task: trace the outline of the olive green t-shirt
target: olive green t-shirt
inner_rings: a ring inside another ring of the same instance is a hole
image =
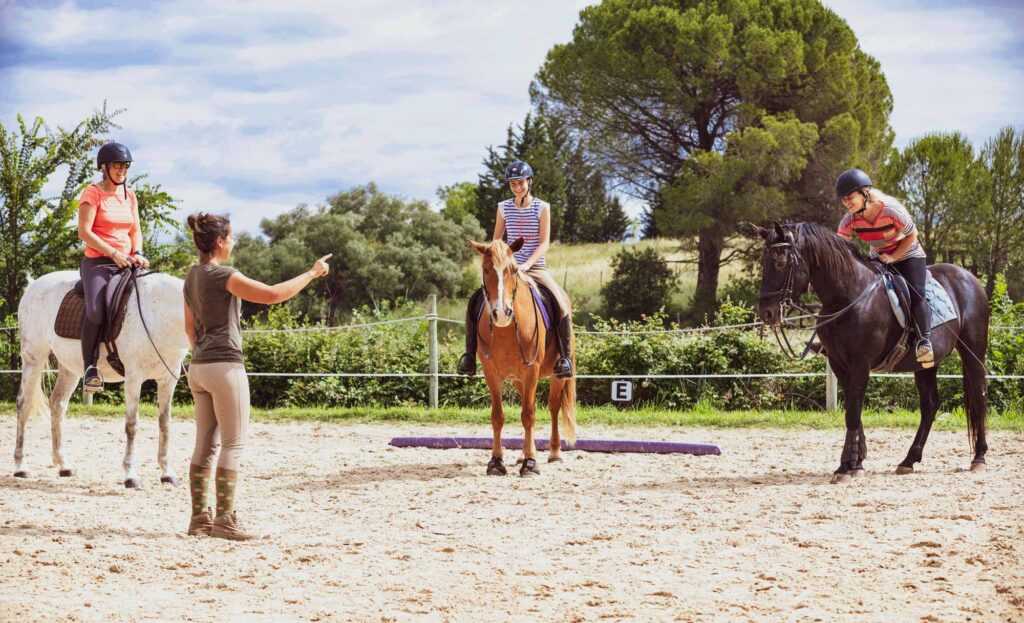
[[[191,363],[243,362],[240,317],[240,299],[228,291],[226,285],[229,277],[238,270],[210,262],[194,265],[187,274],[184,285],[184,295],[186,303],[193,312],[196,338]]]

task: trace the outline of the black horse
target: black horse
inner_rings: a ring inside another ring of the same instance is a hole
[[[867,449],[861,416],[870,370],[880,368],[902,334],[880,281],[880,273],[860,254],[855,245],[823,227],[807,223],[776,225],[769,229],[754,227],[765,241],[759,318],[766,324],[775,328],[784,320],[785,308],[811,285],[823,304],[816,329],[824,352],[845,394],[846,435],[839,466],[831,480],[837,483],[862,474]],[[956,348],[961,356],[969,438],[975,452],[970,471],[984,469],[986,452],[987,380],[984,363],[988,339],[989,309],[986,295],[979,281],[965,269],[949,264],[929,265],[930,274],[947,290],[960,319],[938,327],[931,333],[936,366],[925,369],[916,361],[913,348],[891,369],[913,373],[920,398],[921,420],[909,452],[896,470],[898,474],[912,473],[914,463],[919,462],[939,404],[937,377],[940,362]]]

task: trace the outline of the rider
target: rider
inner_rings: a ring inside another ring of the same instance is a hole
[[[850,169],[840,174],[835,183],[836,196],[847,210],[838,227],[838,235],[849,240],[855,234],[870,245],[869,257],[890,266],[903,276],[909,285],[911,310],[918,333],[916,359],[925,369],[934,365],[934,356],[930,340],[931,320],[930,310],[924,296],[926,280],[928,276],[926,254],[918,240],[917,230],[907,209],[898,201],[875,188],[867,174],[859,169]]]
[[[149,267],[149,262],[142,254],[142,237],[137,198],[134,192],[127,188],[127,176],[132,157],[126,146],[112,141],[101,147],[97,155],[97,167],[104,177],[100,183],[88,186],[79,198],[78,236],[85,244],[85,256],[82,260],[80,270],[85,296],[85,315],[82,322],[81,343],[84,367],[83,391],[87,393],[103,391],[103,381],[96,366],[102,329],[106,313],[108,288],[112,279],[121,269],[133,266]]]
[[[519,269],[550,290],[557,300],[561,315],[557,329],[558,340],[561,354],[554,366],[554,373],[559,379],[573,376],[571,344],[572,332],[569,297],[545,268],[545,254],[550,244],[550,204],[532,196],[533,170],[526,162],[516,160],[506,168],[505,178],[514,196],[498,204],[496,222],[492,240],[499,240],[506,236],[509,243],[520,237],[524,238],[525,243],[515,255]],[[466,315],[466,352],[458,362],[458,373],[465,375],[476,374],[477,332],[477,320],[483,300],[483,291],[481,287],[471,298]]]

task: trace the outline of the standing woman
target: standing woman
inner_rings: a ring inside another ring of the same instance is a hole
[[[934,356],[930,340],[931,318],[930,310],[924,296],[926,282],[928,278],[926,253],[919,242],[916,227],[907,209],[898,201],[875,188],[867,174],[858,168],[842,172],[835,182],[836,196],[847,210],[838,227],[838,235],[849,240],[854,235],[870,245],[869,257],[892,267],[906,279],[910,292],[911,311],[917,330],[916,360],[925,368],[934,366]]]
[[[240,321],[240,299],[261,304],[280,303],[292,298],[314,279],[328,273],[328,255],[317,260],[311,269],[290,280],[271,286],[249,278],[223,263],[229,259],[234,243],[229,220],[222,216],[201,213],[187,217],[187,222],[199,254],[199,263],[190,268],[184,283],[184,309],[186,333],[193,348],[193,354],[188,371],[188,383],[194,397],[197,437],[189,471],[192,512],[188,535],[200,534],[234,540],[258,539],[259,534],[243,530],[233,509],[241,457],[246,440],[249,418],[249,386],[243,360]],[[212,471],[216,459],[216,518],[207,505]]]
[[[571,345],[572,341],[571,304],[568,296],[546,269],[545,254],[550,245],[550,204],[532,196],[533,171],[529,164],[517,160],[510,164],[505,171],[505,178],[514,196],[498,204],[496,222],[492,240],[506,238],[509,243],[520,237],[524,238],[524,245],[515,255],[519,269],[550,290],[556,298],[561,314],[557,329],[560,357],[554,365],[554,373],[559,378],[573,377]],[[466,316],[466,351],[458,363],[458,373],[473,376],[476,372],[477,344],[477,322],[483,294],[481,289],[474,294],[470,301]]]
[[[135,265],[148,268],[149,262],[142,255],[142,241],[141,226],[136,195],[126,187],[128,169],[133,159],[129,150],[122,144],[112,142],[101,146],[97,156],[97,166],[103,175],[102,182],[88,186],[79,199],[78,236],[85,244],[85,254],[80,269],[85,297],[85,315],[82,322],[81,343],[84,367],[83,390],[87,394],[102,391],[103,381],[96,366],[100,339],[107,307],[107,293],[112,279],[121,269]]]

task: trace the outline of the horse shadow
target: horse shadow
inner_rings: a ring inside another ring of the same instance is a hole
[[[64,482],[47,480],[37,480],[29,478],[23,479],[11,476],[0,478],[0,489],[21,490],[28,490],[51,494],[69,494],[96,497],[121,496],[123,492],[112,489],[106,490],[93,490],[87,489],[85,484],[68,481]]]
[[[483,473],[483,464],[480,465],[480,474],[472,471],[474,466],[456,461],[455,463],[418,463],[398,465],[357,467],[326,476],[317,476],[298,472],[298,481],[278,487],[287,490],[317,491],[356,488],[375,483],[390,483],[408,481],[419,482],[466,477],[475,477]]]
[[[17,526],[0,526],[0,537],[7,536],[23,537],[32,536],[51,538],[60,536],[78,538],[89,540],[101,537],[120,536],[134,538],[138,537],[150,539],[175,538],[184,533],[168,532],[155,532],[133,531],[115,527],[103,528],[89,528],[67,529],[22,524]]]

